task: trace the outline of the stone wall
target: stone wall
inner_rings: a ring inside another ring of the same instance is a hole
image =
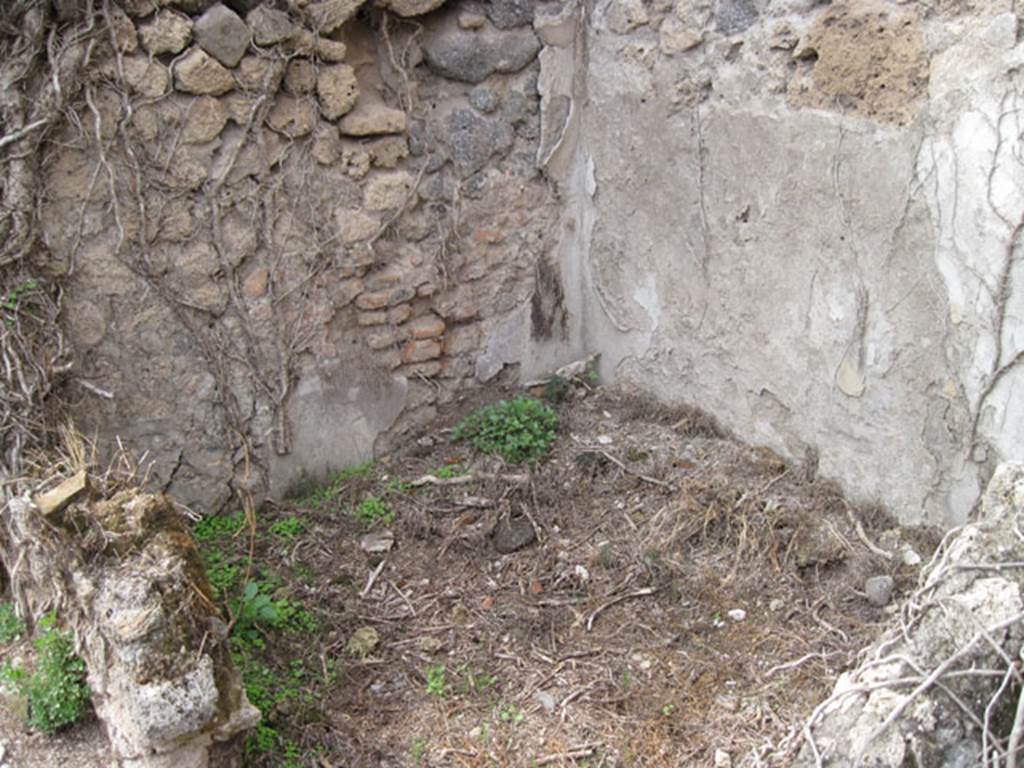
[[[1010,2],[895,3],[867,0],[826,5],[798,0],[595,0],[586,18],[586,87],[574,91],[582,106],[573,157],[563,176],[570,187],[559,250],[576,319],[570,326],[575,347],[603,352],[602,372],[669,400],[692,403],[713,413],[744,439],[766,445],[840,483],[857,498],[884,502],[904,521],[962,522],[997,460],[1024,458],[1024,401],[1016,395],[1024,334],[1017,250],[1024,215],[1019,112],[1022,54],[1018,18]]]
[[[157,484],[204,511],[219,508],[240,488],[279,495],[304,472],[315,475],[362,461],[432,420],[437,408],[469,381],[491,379],[522,356],[513,342],[488,351],[486,340],[512,318],[533,316],[533,336],[556,347],[562,334],[559,277],[546,261],[557,224],[556,192],[536,167],[541,133],[538,84],[540,42],[532,27],[535,5],[517,0],[456,4],[438,11],[439,0],[210,3],[203,0],[126,0],[110,19],[111,35],[98,39],[83,102],[48,158],[45,230],[67,287],[68,326],[78,357],[68,396],[81,427],[108,444],[117,436],[137,451],[148,451]]]
[[[125,0],[109,38],[97,42],[85,102],[49,157],[45,234],[68,277],[68,323],[79,357],[68,397],[84,426],[149,451],[160,483],[188,502],[216,509],[240,486],[279,494],[301,474],[351,464],[408,438],[461,389],[509,373],[524,379],[586,354],[601,353],[602,375],[711,412],[736,433],[841,482],[853,496],[884,503],[905,521],[961,522],[997,461],[1024,458],[1024,401],[1014,395],[1024,340],[1016,249],[1024,217],[1018,98],[1022,60],[1017,15],[1008,0],[920,3],[777,0],[372,0],[234,0],[230,8],[200,0]]]

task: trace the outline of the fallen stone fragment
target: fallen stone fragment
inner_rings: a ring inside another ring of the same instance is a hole
[[[251,36],[249,28],[237,14],[219,2],[210,8],[196,20],[193,31],[198,45],[225,66],[231,68],[237,65],[248,48]]]
[[[524,548],[536,541],[536,533],[532,524],[528,519],[521,517],[509,519],[503,519],[496,527],[492,535],[495,550],[502,554],[509,554]]]
[[[377,554],[389,552],[392,548],[394,544],[394,535],[392,531],[388,530],[382,530],[369,533],[363,536],[360,540],[360,549],[367,554]]]
[[[373,627],[368,626],[357,629],[350,638],[346,646],[346,652],[351,656],[358,658],[365,658],[375,650],[380,641],[379,634]]]
[[[894,589],[895,583],[892,577],[885,575],[868,578],[865,582],[864,590],[870,603],[877,607],[884,607],[890,602]]]
[[[88,489],[88,480],[87,473],[83,470],[66,479],[53,489],[37,495],[34,500],[43,515],[48,517],[59,513]]]

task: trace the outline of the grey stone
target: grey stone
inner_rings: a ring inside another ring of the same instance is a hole
[[[445,21],[430,29],[424,38],[424,51],[427,63],[435,71],[448,78],[470,83],[480,83],[494,73],[513,73],[521,70],[534,60],[541,46],[532,29],[527,28],[504,31],[490,29],[466,30],[459,27],[454,16],[449,16]]]
[[[506,518],[499,522],[492,534],[494,549],[501,554],[509,554],[524,548],[536,541],[536,532],[530,520],[524,517]]]
[[[895,585],[893,578],[887,575],[881,575],[868,578],[865,582],[864,590],[870,603],[878,607],[883,607],[889,603],[891,599]]]
[[[378,0],[379,4],[400,16],[407,17],[418,16],[432,11],[440,7],[444,2],[444,0]]]
[[[733,35],[745,31],[758,19],[759,15],[757,8],[752,0],[717,0],[714,17],[717,31],[724,35]]]
[[[194,35],[199,46],[225,66],[231,68],[235,67],[243,57],[250,43],[250,29],[234,11],[219,3],[210,8],[196,20],[194,27]]]
[[[289,39],[295,35],[296,27],[286,12],[276,9],[264,4],[255,8],[247,15],[246,20],[251,30],[253,41],[258,45],[264,46],[273,45]]]
[[[486,114],[492,113],[498,109],[499,105],[499,98],[497,94],[494,90],[479,85],[471,90],[468,97],[470,104],[477,110]]]
[[[505,154],[513,145],[513,132],[507,123],[481,117],[469,109],[456,109],[449,116],[445,124],[446,130],[444,138],[447,143],[451,159],[460,176],[469,176],[481,170],[493,156]]]
[[[508,29],[532,24],[534,15],[533,0],[488,0],[485,11],[487,16],[495,27],[502,29]]]

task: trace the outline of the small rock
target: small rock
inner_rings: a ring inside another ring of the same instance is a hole
[[[501,30],[533,24],[533,0],[488,0],[486,14],[494,26]]]
[[[487,20],[486,16],[481,13],[467,10],[459,13],[458,20],[458,24],[460,28],[469,30],[482,28]]]
[[[536,541],[536,533],[531,522],[527,518],[519,517],[511,519],[503,519],[496,527],[493,533],[493,542],[495,550],[502,554],[508,554],[520,550]]]
[[[210,8],[194,23],[194,35],[199,46],[226,67],[236,67],[250,44],[250,30],[243,20],[233,11],[220,2]]]
[[[497,94],[491,89],[479,85],[471,90],[468,97],[469,102],[474,108],[483,113],[488,114],[495,112],[499,105],[499,100]]]
[[[411,174],[402,171],[382,172],[371,179],[367,184],[364,190],[364,205],[367,211],[379,211],[397,209],[403,205],[413,192],[415,180]]]
[[[164,9],[157,14],[152,21],[140,27],[140,35],[143,48],[152,55],[171,54],[180,53],[186,46],[191,38],[193,25],[192,21],[188,17],[170,10]]]
[[[379,4],[400,16],[405,17],[410,17],[424,14],[439,8],[444,2],[444,0],[379,0]]]
[[[289,39],[295,35],[297,29],[284,11],[271,8],[268,4],[262,4],[249,12],[246,19],[252,34],[253,41],[258,45],[265,46],[273,45]]]
[[[548,692],[539,690],[534,692],[532,698],[548,712],[553,712],[556,704],[554,697]]]
[[[737,608],[735,609],[729,610],[727,614],[730,619],[737,622],[744,621],[747,616],[746,610]]]
[[[500,120],[483,118],[469,109],[454,109],[445,122],[445,131],[443,138],[448,145],[451,159],[460,176],[467,177],[482,170],[494,155],[502,155],[510,150],[514,142],[514,133],[508,124]]]
[[[316,88],[317,74],[311,61],[303,59],[294,59],[288,64],[284,80],[285,88],[294,95],[302,95],[310,93]]]
[[[395,538],[393,532],[385,529],[386,530],[372,532],[363,536],[360,540],[360,549],[367,554],[377,554],[389,552],[393,547]]]
[[[444,642],[440,638],[430,635],[420,636],[417,642],[418,649],[427,653],[438,653],[444,646]]]
[[[883,607],[888,604],[892,596],[895,584],[893,578],[887,575],[882,575],[869,578],[865,581],[864,589],[868,599],[871,604],[877,607]]]
[[[228,117],[226,110],[219,100],[209,96],[201,96],[193,103],[189,110],[181,140],[185,143],[205,143],[211,141],[219,135],[226,125]]]
[[[452,79],[475,84],[481,82],[494,73],[515,73],[525,68],[537,55],[540,49],[540,43],[532,29],[526,28],[506,31],[490,30],[466,30],[459,27],[453,18],[450,23],[436,25],[427,35],[424,41],[424,52],[428,65],[439,74]]]
[[[349,655],[359,658],[364,658],[371,654],[378,645],[380,640],[378,632],[372,627],[367,626],[359,629],[354,632],[347,643],[346,650]]]
[[[316,122],[315,108],[309,101],[282,94],[278,96],[267,116],[267,123],[271,129],[289,138],[298,138],[310,134],[314,129]]]
[[[202,95],[221,95],[231,90],[235,84],[234,79],[229,71],[203,50],[195,47],[174,65],[174,77],[177,88],[187,93]]]
[[[306,6],[305,11],[312,21],[315,28],[322,34],[330,34],[350,19],[363,4],[366,0],[322,0]]]
[[[915,566],[921,564],[921,557],[916,551],[909,547],[906,547],[901,554],[901,558],[903,563],[908,566]]]
[[[784,607],[785,603],[782,599],[777,598],[771,600],[769,604],[769,611],[776,612],[780,610]]]
[[[649,22],[649,16],[643,0],[621,0],[608,5],[607,20],[608,26],[612,32],[621,35],[627,34],[636,28],[645,25]]]
[[[613,443],[613,438],[607,435],[598,435],[596,439],[599,444],[604,445],[609,445]]]
[[[716,749],[713,758],[713,763],[716,768],[731,768],[732,764],[731,754],[721,749]]]
[[[586,582],[590,580],[590,574],[587,568],[581,564],[577,564],[574,568],[574,575],[582,582]]]
[[[382,103],[369,100],[362,100],[342,118],[339,124],[339,129],[343,134],[360,137],[375,135],[404,133],[407,126],[407,119],[404,111],[392,108]]]
[[[348,113],[355,105],[359,95],[359,89],[354,70],[350,65],[341,64],[330,66],[322,69],[319,74],[316,86],[322,113],[327,120],[334,120]]]
[[[54,488],[34,497],[34,502],[44,516],[49,516],[59,513],[69,504],[84,493],[88,488],[88,474],[83,470],[66,479]]]
[[[345,44],[341,42],[325,38],[318,38],[316,42],[316,52],[323,61],[334,63],[344,61],[347,53],[347,48]]]
[[[659,29],[659,46],[663,54],[670,56],[691,50],[702,43],[704,39],[704,31],[699,27],[687,21],[682,20],[675,16],[669,16],[664,21]]]

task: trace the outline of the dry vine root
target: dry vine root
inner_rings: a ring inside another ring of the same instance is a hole
[[[27,0],[7,5],[0,26],[0,498],[4,503],[4,522],[8,521],[7,502],[26,488],[25,477],[35,452],[48,446],[61,410],[54,390],[70,369],[70,350],[60,326],[62,299],[61,277],[73,269],[73,264],[57,264],[40,235],[41,169],[47,137],[64,122],[81,90],[80,76],[96,45],[98,22],[93,3],[51,3],[46,0]],[[0,530],[0,559],[9,564],[18,542],[6,523]]]

